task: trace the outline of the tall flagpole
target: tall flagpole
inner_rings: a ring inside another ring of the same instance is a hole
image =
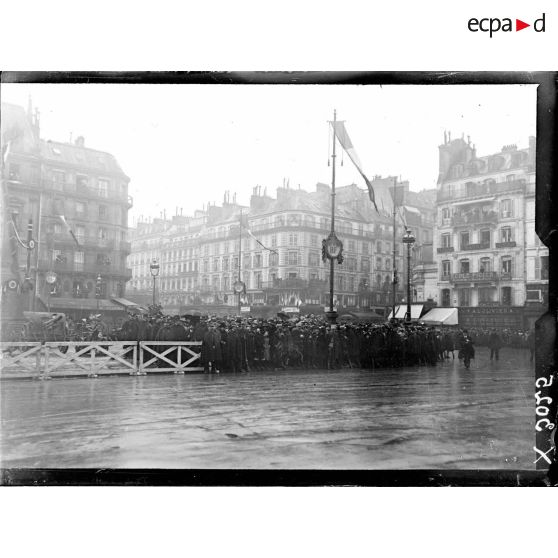
[[[333,131],[333,140],[332,163],[332,180],[331,203],[331,235],[333,236],[335,232],[335,184],[336,162],[336,111],[334,108]],[[334,308],[334,259],[330,257],[330,288],[329,307],[329,311],[333,316]]]
[[[393,260],[392,289],[392,320],[395,320],[396,292],[397,284],[396,250],[396,188],[397,178],[395,178],[393,185]]]
[[[241,276],[241,269],[242,247],[242,209],[241,207],[239,217],[239,241],[238,276],[238,282],[242,281]],[[241,317],[241,294],[239,291],[238,296],[238,313]]]

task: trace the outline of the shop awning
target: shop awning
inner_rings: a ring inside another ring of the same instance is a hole
[[[422,314],[423,305],[413,304],[415,305],[411,305],[411,320],[418,320]],[[396,307],[395,318],[398,319],[404,319],[407,309],[407,305],[400,305]],[[392,319],[392,312],[390,312],[388,319]]]
[[[421,321],[427,324],[446,325],[458,325],[458,308],[434,308],[422,317]]]

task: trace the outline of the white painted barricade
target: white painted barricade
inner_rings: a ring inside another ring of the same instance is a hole
[[[39,378],[41,369],[41,352],[42,346],[41,342],[0,342],[0,373],[1,377],[8,378],[26,377],[30,376]]]
[[[185,372],[202,371],[201,360],[201,341],[141,341],[140,344],[139,374],[143,375],[154,372],[173,372],[176,374],[184,374]],[[193,365],[196,362],[198,366]]]
[[[138,351],[137,342],[133,341],[125,342],[48,342],[44,344],[44,363],[42,377],[47,380],[54,373],[61,376],[68,375],[81,375],[85,374],[90,377],[96,377],[100,374],[114,374],[126,372],[131,375],[136,374],[138,369]]]

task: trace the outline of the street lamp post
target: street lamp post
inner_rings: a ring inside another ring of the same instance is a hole
[[[402,239],[403,243],[407,245],[407,309],[405,315],[405,322],[411,322],[411,248],[415,241],[415,238],[408,227]]]
[[[96,279],[96,300],[97,298],[96,305],[97,311],[99,311],[100,306],[101,288],[102,282],[102,278],[100,274],[99,273]]]
[[[153,300],[153,305],[155,305],[156,301],[156,278],[159,274],[160,268],[160,266],[157,259],[153,259],[150,265],[150,272],[153,279],[153,292],[152,296]]]
[[[332,123],[334,133],[333,134],[332,169],[331,204],[331,228],[330,233],[327,238],[322,240],[322,260],[330,259],[329,309],[326,313],[327,318],[331,324],[336,324],[337,312],[334,307],[334,259],[340,265],[343,261],[343,244],[337,237],[335,233],[335,198],[336,194],[335,190],[336,168],[336,122],[336,111],[334,111],[334,119]]]

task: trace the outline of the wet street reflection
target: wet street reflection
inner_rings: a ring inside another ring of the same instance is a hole
[[[450,469],[532,469],[534,432],[532,383],[535,375],[526,350],[503,349],[498,362],[489,362],[487,350],[480,347],[469,371],[456,359],[437,366],[382,370],[293,370],[232,375],[163,375],[138,377],[60,378],[49,381],[26,380],[1,382],[1,467],[73,468],[78,467],[134,468],[230,468],[397,469],[421,468]]]

